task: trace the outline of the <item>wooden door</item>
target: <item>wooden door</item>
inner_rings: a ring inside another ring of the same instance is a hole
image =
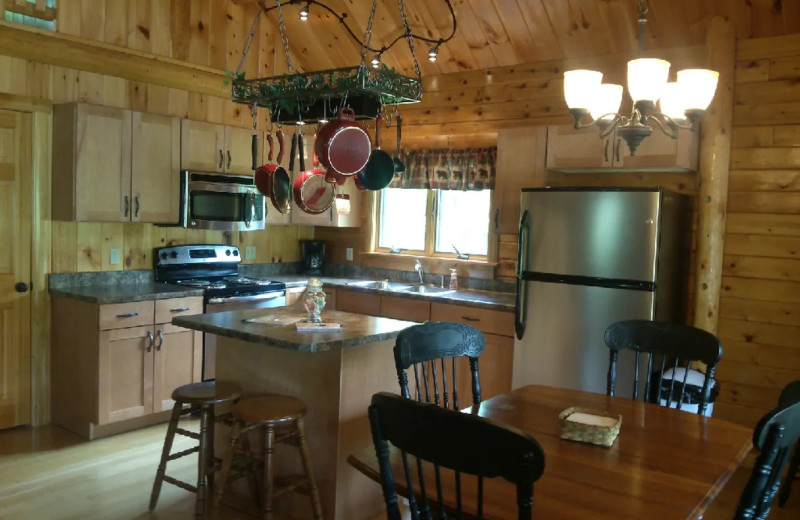
[[[225,173],[244,175],[253,175],[252,140],[253,131],[250,129],[226,126],[224,131],[225,133],[225,160],[224,169]],[[260,150],[256,158],[257,165],[263,164],[262,163]]]
[[[30,290],[19,292],[15,286],[20,283],[30,284],[31,217],[32,137],[32,119],[30,115],[11,111],[0,110],[0,245],[0,304],[0,429],[30,423],[31,394],[30,367]]]
[[[613,135],[603,139],[599,138],[598,128],[592,128],[577,130],[570,125],[547,126],[547,153],[546,166],[548,170],[579,172],[583,170],[589,171],[612,166],[615,149]]]
[[[154,384],[153,388],[154,404],[154,412],[172,409],[174,402],[171,397],[173,390],[180,386],[200,381],[202,364],[202,333],[200,332],[179,327],[168,323],[156,325],[154,353]]]
[[[479,358],[479,375],[481,384],[483,400],[511,391],[511,384],[514,342],[513,337],[490,334],[484,334],[486,344],[484,352]]]
[[[675,139],[668,136],[654,126],[652,134],[644,139],[639,145],[635,156],[632,156],[626,143],[621,141],[619,159],[615,153],[615,167],[623,167],[627,170],[644,171],[697,171],[698,161],[699,129],[693,132],[687,129],[679,130]]]
[[[224,142],[224,127],[220,125],[183,119],[181,123],[181,169],[205,172],[223,172],[223,167],[225,163],[225,155],[223,150]]]
[[[76,104],[75,151],[75,221],[112,222],[129,221],[132,202],[130,195],[131,167],[131,111],[117,108],[84,104]],[[54,176],[63,174],[58,171],[54,164]]]
[[[154,361],[153,326],[106,330],[99,333],[98,410],[97,424],[101,425],[132,418],[144,416],[153,412]]]
[[[131,193],[133,200],[131,220],[137,222],[164,223],[177,223],[179,218],[180,204],[180,119],[172,117],[138,112],[132,112],[132,168]]]

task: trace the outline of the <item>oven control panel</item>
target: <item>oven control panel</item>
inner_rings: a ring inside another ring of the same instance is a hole
[[[240,253],[238,247],[221,244],[219,245],[185,245],[165,247],[155,249],[154,258],[156,266],[197,264],[226,262],[237,263],[241,261]]]

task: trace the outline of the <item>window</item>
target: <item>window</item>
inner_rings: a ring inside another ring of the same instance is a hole
[[[485,258],[488,252],[491,190],[468,191],[386,188],[381,192],[378,222],[377,247],[379,251],[394,252],[405,251],[419,253],[428,256],[455,256],[456,250],[464,255]]]
[[[23,2],[15,1],[5,1],[5,10],[3,14],[6,21],[30,26],[48,30],[55,31],[56,9],[57,0],[28,0]]]

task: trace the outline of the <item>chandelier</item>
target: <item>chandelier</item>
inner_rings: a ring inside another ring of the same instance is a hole
[[[677,72],[677,82],[668,82],[670,63],[664,60],[651,58],[640,58],[644,40],[644,31],[649,0],[638,0],[639,15],[638,58],[627,62],[627,87],[634,104],[629,118],[618,113],[622,98],[623,87],[619,85],[602,83],[603,73],[590,70],[575,70],[564,72],[564,89],[565,99],[576,129],[598,126],[600,137],[605,138],[613,131],[627,143],[630,153],[634,156],[641,141],[652,134],[651,123],[671,138],[676,138],[680,128],[694,130],[712,99],[717,86],[718,72],[704,69],[686,69]],[[593,120],[589,123],[582,123],[588,116]],[[656,111],[656,103],[659,104],[660,111]]]

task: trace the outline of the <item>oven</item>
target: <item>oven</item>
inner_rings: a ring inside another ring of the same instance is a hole
[[[205,313],[281,307],[286,306],[286,293],[285,289],[256,294],[237,296],[204,298],[204,309]],[[204,333],[203,362],[203,380],[213,380],[215,376],[215,365],[217,341],[216,335]]]
[[[286,287],[284,283],[266,279],[244,277],[238,276],[238,265],[242,261],[238,247],[219,244],[200,244],[164,247],[156,249],[154,255],[155,281],[202,288],[204,293],[204,313],[280,307],[286,305]],[[213,380],[215,376],[216,335],[203,333],[203,380]]]

